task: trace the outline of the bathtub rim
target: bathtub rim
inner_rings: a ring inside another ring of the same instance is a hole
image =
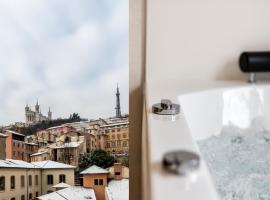
[[[164,190],[160,190],[162,187],[162,183],[155,183],[159,175],[153,172],[152,164],[158,160],[157,158],[153,158],[153,152],[155,149],[151,143],[153,138],[155,135],[153,132],[153,126],[163,122],[154,120],[151,111],[151,105],[158,102],[162,98],[164,98],[164,93],[166,94],[166,98],[170,99],[174,102],[178,102],[179,97],[186,95],[197,94],[201,92],[205,92],[209,91],[233,89],[249,87],[253,86],[258,87],[270,87],[270,83],[267,81],[257,83],[252,85],[248,83],[241,81],[205,81],[194,83],[194,81],[189,81],[187,82],[179,82],[171,87],[171,83],[166,84],[152,83],[147,83],[145,86],[145,118],[144,122],[146,129],[146,136],[148,140],[147,147],[146,147],[149,160],[148,161],[148,170],[150,181],[149,180],[152,199],[158,200]],[[205,176],[200,182],[209,184],[205,187],[204,186],[204,191],[200,191],[200,189],[195,187],[190,189],[197,192],[197,196],[195,197],[191,195],[189,197],[187,194],[182,188],[177,191],[171,191],[182,198],[185,198],[191,200],[195,200],[202,197],[207,189],[211,194],[209,200],[215,200],[219,199],[209,172],[207,168],[207,171],[202,172]],[[191,131],[189,130],[188,125],[183,117],[182,122],[187,126],[185,131],[187,131],[185,137],[188,135],[192,137],[192,142],[195,142]],[[191,150],[198,152],[200,152],[196,143],[195,145],[191,145]],[[161,157],[159,157],[159,161],[161,161]],[[158,178],[158,179],[162,179],[162,176]],[[184,178],[181,182],[185,182]],[[165,182],[166,178],[163,177]],[[173,180],[171,183],[174,184]]]

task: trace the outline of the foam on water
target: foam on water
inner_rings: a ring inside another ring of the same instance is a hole
[[[207,139],[198,141],[199,146],[203,156],[207,163],[211,174],[212,174],[216,187],[220,195],[222,200],[270,200],[270,130],[259,128],[240,129],[232,126],[228,126],[223,128],[221,132],[218,136],[214,136],[214,135]]]

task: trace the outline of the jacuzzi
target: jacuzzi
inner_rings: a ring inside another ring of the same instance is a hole
[[[146,100],[145,130],[143,136],[143,150],[148,153],[143,157],[149,161],[144,163],[144,185],[145,191],[149,192],[149,199],[156,200],[172,199],[195,200],[216,200],[220,199],[209,171],[206,163],[202,156],[200,168],[190,175],[181,176],[168,173],[162,167],[162,158],[165,153],[176,150],[186,150],[198,153],[200,156],[201,154],[196,141],[208,138],[213,135],[218,135],[224,126],[229,125],[245,129],[251,125],[255,119],[262,117],[268,118],[270,114],[270,85],[266,83],[250,84],[245,82],[219,81],[214,82],[207,82],[196,84],[193,82],[186,82],[169,85],[163,84],[150,83],[146,84],[145,96]],[[161,99],[170,99],[172,102],[180,104],[181,108],[180,114],[175,116],[164,116],[153,114],[151,109],[152,105],[161,101]],[[270,126],[268,122],[264,125]]]

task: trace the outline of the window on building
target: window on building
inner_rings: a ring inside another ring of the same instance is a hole
[[[25,200],[25,195],[22,195],[21,198],[21,200]]]
[[[64,174],[60,174],[62,175],[59,175],[59,183],[63,182],[64,184],[66,181],[66,176]]]
[[[105,130],[105,133],[109,133],[109,130]]]
[[[117,146],[120,147],[121,145],[121,141],[117,141]]]
[[[117,134],[117,139],[120,139],[121,137],[121,135],[119,134]]]
[[[108,141],[107,146],[107,148],[110,148],[110,143]]]
[[[0,178],[0,191],[4,191],[5,189],[5,178],[6,177],[2,176]]]
[[[120,129],[117,129],[118,132],[120,132]]]
[[[123,147],[126,147],[127,145],[127,141],[123,141]]]
[[[111,132],[115,132],[114,128]]]
[[[94,179],[94,185],[98,185],[98,179]]]
[[[33,198],[33,196],[31,192],[29,195],[29,200],[32,200]]]
[[[35,185],[38,185],[38,175],[35,175]]]
[[[13,198],[10,199],[12,200],[16,200],[14,196]]]
[[[28,185],[31,186],[32,186],[32,176],[30,174],[28,177]]]
[[[52,185],[53,183],[53,175],[47,175],[47,183],[48,185]]]
[[[99,179],[99,185],[103,185],[103,179]]]
[[[36,197],[40,196],[39,195],[38,191],[37,193],[36,191]]]
[[[127,134],[125,133],[123,133],[123,138],[126,138],[127,136]]]
[[[115,135],[114,134],[111,136],[113,140],[114,138],[115,140]]]
[[[111,145],[113,147],[115,147],[115,142],[112,142]]]
[[[10,189],[15,189],[15,176],[11,176],[10,179]]]
[[[22,175],[21,178],[21,186],[22,188],[25,187],[25,176]]]

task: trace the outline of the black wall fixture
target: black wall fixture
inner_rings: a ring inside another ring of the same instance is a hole
[[[270,52],[244,52],[240,55],[239,62],[240,68],[242,72],[270,72]]]

